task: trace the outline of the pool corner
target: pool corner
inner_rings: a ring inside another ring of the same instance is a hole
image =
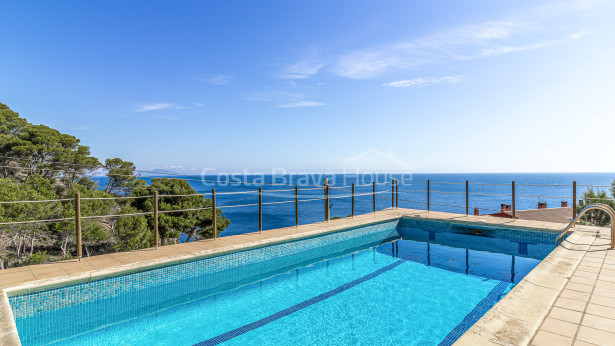
[[[0,345],[9,346],[16,346],[21,345],[17,329],[10,304],[6,293],[4,289],[0,289]]]

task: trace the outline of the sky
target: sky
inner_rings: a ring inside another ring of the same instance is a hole
[[[0,100],[33,123],[41,123],[78,137],[100,160],[117,157],[134,162],[140,169],[162,169],[181,173],[264,172],[378,171],[433,172],[615,172],[613,133],[615,126],[615,2],[595,0],[541,1],[444,0],[424,1],[287,1],[108,1],[1,1]]]

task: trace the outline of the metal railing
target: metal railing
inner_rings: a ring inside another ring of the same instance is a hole
[[[441,206],[459,209],[464,209],[467,216],[470,210],[484,210],[484,208],[479,208],[470,204],[470,196],[484,196],[509,197],[510,208],[504,210],[486,209],[495,213],[502,212],[509,213],[512,218],[517,218],[517,202],[519,198],[532,198],[545,199],[562,199],[571,200],[572,218],[576,217],[577,213],[577,202],[582,200],[591,201],[597,201],[604,200],[615,201],[615,198],[583,197],[577,197],[577,183],[574,181],[570,184],[520,184],[513,181],[510,183],[472,183],[468,181],[462,182],[437,182],[426,180],[426,190],[399,189],[399,193],[406,194],[420,192],[426,192],[426,199],[424,202],[414,201],[411,202],[425,204],[427,212],[431,210],[431,206]],[[571,196],[538,195],[522,194],[517,193],[518,186],[541,187],[572,187]],[[436,203],[432,202],[432,194],[455,195],[462,195],[466,198],[464,205],[455,205]],[[510,186],[510,193],[492,193],[470,192],[470,185],[475,186]],[[465,186],[465,191],[438,191],[431,188],[431,184],[454,185],[458,185]],[[578,185],[584,187],[613,187],[604,185]]]
[[[236,208],[258,206],[258,232],[263,232],[263,205],[275,204],[294,203],[295,227],[299,225],[299,203],[322,200],[324,204],[324,221],[328,222],[330,218],[331,199],[351,198],[350,217],[355,217],[355,197],[366,196],[372,196],[372,212],[376,212],[377,198],[391,200],[391,208],[399,208],[399,201],[419,204],[428,212],[435,206],[457,210],[464,210],[467,216],[472,208],[477,215],[479,208],[470,204],[470,196],[493,196],[510,198],[511,210],[505,210],[512,218],[516,218],[517,206],[517,198],[542,198],[561,198],[572,199],[572,216],[576,221],[580,217],[577,212],[577,200],[596,201],[603,198],[577,198],[577,186],[576,181],[569,185],[524,184],[508,183],[472,183],[468,181],[462,182],[433,182],[429,180],[424,182],[406,181],[400,183],[426,184],[425,189],[399,189],[400,181],[394,179],[389,182],[385,182],[365,184],[352,184],[348,186],[330,186],[326,178],[324,184],[318,187],[308,186],[293,186],[287,189],[269,190],[264,190],[260,187],[254,191],[241,191],[217,192],[213,188],[210,193],[197,193],[181,195],[177,194],[160,194],[154,190],[152,195],[141,196],[81,198],[79,194],[72,198],[49,200],[19,201],[0,201],[1,205],[13,203],[49,203],[54,202],[73,203],[75,216],[49,219],[0,222],[0,226],[22,225],[40,223],[65,222],[75,222],[75,234],[77,246],[77,258],[82,256],[81,245],[81,221],[89,219],[118,218],[145,215],[152,216],[154,220],[153,224],[154,246],[158,247],[160,242],[158,228],[158,219],[160,214],[174,213],[205,210],[212,210],[213,230],[217,230],[216,219],[216,209]],[[81,201],[94,200],[112,200],[133,199],[138,198],[153,198],[153,211],[110,215],[81,215]],[[196,197],[194,196],[211,197],[211,206],[195,208],[171,210],[159,210],[159,200],[164,198],[181,197]],[[539,196],[523,194],[517,194],[516,188],[520,186],[531,186],[572,187],[572,197],[566,196]],[[471,192],[470,187],[483,185],[498,186],[503,187],[510,186],[510,193],[491,193]],[[294,191],[294,198],[281,201],[263,202],[263,196],[273,196],[278,192],[289,192]],[[458,201],[465,198],[465,205],[454,205],[446,199],[442,201],[438,199],[432,201],[432,193],[455,198],[459,196]],[[460,185],[464,187],[458,191],[444,191],[431,189],[431,184],[454,185]],[[246,197],[216,205],[216,195],[242,195]],[[320,197],[309,192],[303,198],[299,198],[299,191],[313,191],[322,190],[324,194]],[[355,187],[371,187],[370,191],[356,193]],[[258,203],[238,203],[247,199],[258,197]],[[376,191],[376,185],[388,185],[390,189]],[[331,194],[331,189],[348,192],[341,195]],[[485,208],[483,210],[498,213],[504,211]],[[411,198],[400,198],[399,193],[408,195],[412,194]],[[416,193],[425,194],[425,200],[416,197]],[[218,232],[214,231],[212,236],[215,241]],[[593,185],[578,185],[585,187],[600,187]],[[390,198],[382,194],[391,193]]]
[[[601,210],[609,214],[611,221],[611,239],[610,248],[615,248],[615,211],[609,206],[605,204],[598,203],[594,203],[587,206],[571,221],[569,225],[565,227],[563,231],[558,235],[555,241],[555,245],[558,246],[560,245],[564,236],[576,223],[584,214],[591,210]]]
[[[349,186],[335,187],[329,186],[327,179],[322,187],[311,188],[300,188],[295,185],[293,189],[275,190],[263,190],[261,186],[255,191],[240,191],[216,193],[216,189],[212,189],[211,194],[202,193],[184,194],[160,194],[154,190],[152,195],[138,196],[81,198],[80,193],[76,193],[75,198],[67,198],[48,200],[18,201],[1,201],[0,204],[40,203],[63,202],[72,202],[74,209],[75,217],[4,222],[0,222],[0,226],[14,226],[41,223],[62,222],[75,222],[75,238],[77,258],[82,258],[82,220],[91,219],[116,218],[136,216],[153,215],[153,225],[154,247],[158,248],[160,243],[159,228],[159,214],[207,210],[212,210],[212,226],[213,232],[212,237],[215,242],[217,235],[217,217],[216,210],[220,209],[241,207],[258,206],[258,233],[263,232],[263,205],[290,203],[295,203],[295,227],[299,227],[299,202],[324,200],[324,221],[330,222],[330,199],[351,198],[352,202],[351,217],[355,216],[355,197],[364,196],[372,196],[372,210],[374,214],[377,210],[376,198],[385,193],[391,193],[391,208],[396,208],[400,202],[397,197],[398,189],[397,181],[393,180],[390,182],[365,184],[356,186],[371,186],[373,191],[366,193],[355,193],[355,183]],[[93,200],[115,200],[136,199],[139,198],[153,198],[153,211],[121,214],[83,216],[81,210],[82,201]],[[211,207],[206,207],[164,210],[159,210],[159,200],[163,198],[192,197],[200,196],[204,197],[211,196]],[[234,195],[249,194],[258,196],[258,203],[240,204],[228,204],[216,205],[216,194],[221,195]],[[293,200],[278,201],[263,203],[263,193],[279,192],[295,191]],[[308,190],[319,190],[323,189],[323,197],[299,199],[299,191]],[[348,195],[330,195],[330,188],[349,191]],[[390,185],[391,189],[376,191],[376,185]],[[346,187],[352,190],[343,189]]]

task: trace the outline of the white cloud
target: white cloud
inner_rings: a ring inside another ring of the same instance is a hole
[[[322,62],[316,61],[312,59],[307,59],[298,62],[290,66],[285,68],[280,72],[279,77],[283,79],[304,79],[309,77],[318,73],[319,71],[324,65]]]
[[[584,32],[576,32],[578,33],[574,33],[569,36],[569,40],[575,40],[583,37],[588,33]]]
[[[278,72],[277,77],[283,79],[303,79],[308,78],[318,73],[325,64],[321,57],[321,53],[319,49],[315,47],[311,47],[301,54],[301,58],[299,61],[284,68]]]
[[[482,49],[494,42],[505,40],[515,35],[530,32],[537,29],[534,25],[521,21],[506,20],[508,21],[491,21],[476,25],[466,26],[427,36],[413,40],[389,45],[352,51],[339,56],[331,68],[332,72],[340,76],[348,78],[359,79],[374,77],[380,75],[390,69],[406,69],[429,63],[450,59],[457,60],[467,60],[469,56],[476,59],[476,54],[471,52]]]
[[[201,107],[204,105],[201,103],[195,103],[191,105],[179,105],[174,103],[164,102],[159,103],[143,104],[134,109],[134,112],[147,112],[151,111],[170,110],[181,110]]]
[[[558,42],[554,41],[552,42],[539,42],[539,43],[522,46],[502,46],[484,49],[480,51],[480,56],[488,57],[517,52],[525,51],[530,50],[552,46]]]
[[[322,106],[326,105],[324,103],[309,101],[298,101],[300,102],[296,102],[285,104],[280,105],[279,107],[284,108],[289,108],[308,107]]]
[[[172,103],[162,102],[163,103],[159,103],[145,104],[138,107],[133,111],[137,112],[141,112],[154,111],[166,109],[170,109],[176,105]]]
[[[465,76],[445,76],[443,77],[424,77],[405,80],[396,81],[388,83],[383,84],[383,86],[390,87],[398,88],[417,87],[421,87],[429,85],[443,83],[447,83],[454,84],[465,80]]]
[[[214,85],[220,86],[229,85],[231,82],[232,76],[221,74],[216,74],[208,77],[202,78],[202,80],[209,84]]]
[[[405,67],[411,67],[414,63],[403,58],[396,49],[383,49],[379,50],[365,49],[367,50],[357,51],[341,56],[331,70],[339,76],[356,79],[367,78],[377,76],[392,66]]]
[[[302,100],[305,97],[303,93],[296,93],[277,90],[272,90],[265,92],[261,93],[257,93],[251,94],[246,97],[247,99],[252,101],[273,102],[293,102]]]
[[[279,108],[290,108],[307,107],[322,106],[326,104],[314,101],[307,100],[307,97],[302,93],[291,92],[276,90],[272,90],[267,92],[261,93],[257,93],[246,96],[248,100],[255,101],[277,103]]]
[[[579,32],[570,34],[567,38],[562,31],[561,21],[567,22],[566,28],[574,27],[574,21],[569,17],[597,10],[598,6],[608,2],[601,0],[573,0],[536,7],[514,17],[488,21],[471,25],[465,25],[425,36],[378,46],[366,47],[339,53],[324,59],[321,55],[309,56],[284,70],[282,76],[289,78],[307,78],[325,69],[341,77],[356,79],[362,79],[380,76],[391,70],[405,70],[427,64],[455,60],[467,60],[478,59],[554,46],[567,41],[581,38],[585,33]]]

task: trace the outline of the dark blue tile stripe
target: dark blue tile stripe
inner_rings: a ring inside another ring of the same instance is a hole
[[[386,266],[380,269],[362,277],[347,283],[334,289],[307,300],[262,319],[235,329],[202,342],[195,344],[195,346],[202,346],[217,345],[248,332],[254,330],[274,321],[315,304],[324,300],[332,297],[362,283],[372,279],[384,273],[393,269],[406,261],[402,259]]]
[[[496,285],[486,297],[478,303],[472,311],[466,315],[464,319],[453,329],[439,345],[440,346],[447,346],[451,345],[484,315],[499,299],[509,285],[507,282],[501,282]]]

